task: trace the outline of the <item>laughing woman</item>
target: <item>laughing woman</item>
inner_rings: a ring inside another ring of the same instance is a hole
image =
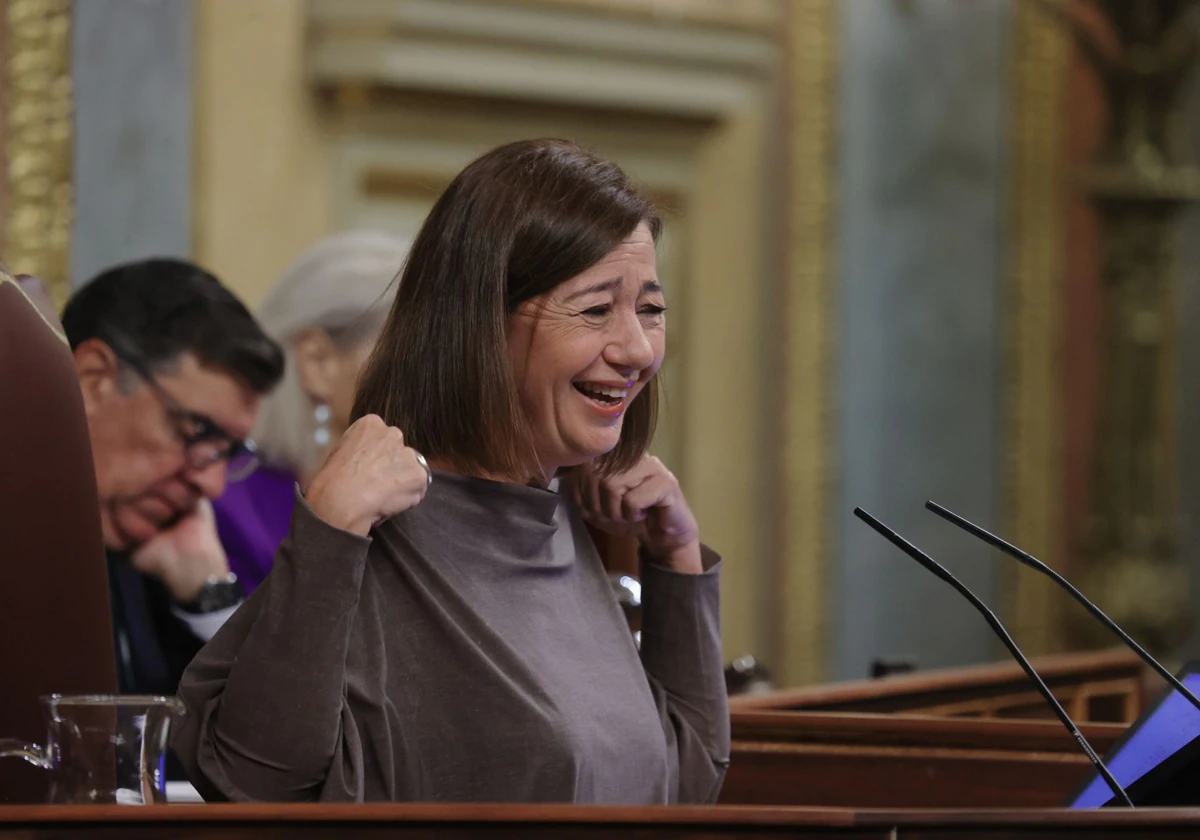
[[[563,141],[526,141],[500,147],[468,165],[438,200],[413,245],[392,310],[359,387],[353,423],[298,501],[271,576],[193,661],[179,690],[188,712],[174,744],[198,789],[209,800],[548,801],[655,804],[715,801],[728,762],[729,731],[718,622],[718,558],[699,542],[697,524],[674,476],[646,452],[653,430],[666,334],[665,301],[654,267],[660,220],[618,167]],[[644,567],[642,645],[638,654],[584,523],[639,537]],[[558,475],[567,493],[548,489]]]

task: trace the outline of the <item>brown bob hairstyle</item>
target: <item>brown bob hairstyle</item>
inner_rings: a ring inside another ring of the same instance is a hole
[[[662,224],[651,203],[637,191],[621,168],[566,140],[543,139],[516,142],[496,148],[467,165],[440,196],[413,242],[386,325],[359,382],[352,419],[373,413],[404,433],[406,443],[429,457],[442,460],[467,474],[532,479],[535,461],[533,434],[521,406],[507,342],[510,318],[519,305],[549,291],[599,262],[645,221],[657,242]],[[634,465],[648,449],[657,419],[658,390],[652,378],[627,408],[619,443],[597,463],[604,473],[620,472]]]

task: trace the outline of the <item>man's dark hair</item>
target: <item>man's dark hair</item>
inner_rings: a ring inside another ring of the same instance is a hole
[[[444,459],[462,470],[512,476],[528,468],[534,449],[533,432],[521,408],[507,343],[510,317],[522,303],[547,292],[597,264],[644,222],[657,242],[662,224],[653,207],[619,167],[568,141],[547,139],[515,142],[495,149],[466,166],[438,199],[413,242],[388,321],[359,382],[352,418],[374,413],[403,431],[406,442],[430,458]],[[632,466],[645,452],[653,435],[658,405],[657,383],[652,378],[627,408],[618,445],[597,462],[603,472],[619,472]]]
[[[128,347],[138,354],[137,362],[152,370],[172,364],[181,354],[191,351],[202,365],[226,371],[260,394],[270,391],[281,379],[285,360],[281,348],[262,330],[245,306],[210,273],[185,260],[160,258],[122,264],[102,272],[72,296],[63,312],[62,323],[72,350],[91,338],[106,342],[121,357]]]

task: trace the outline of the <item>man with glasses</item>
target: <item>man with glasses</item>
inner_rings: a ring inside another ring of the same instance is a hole
[[[276,385],[284,371],[282,350],[262,331],[245,307],[210,274],[187,261],[155,258],[106,270],[76,293],[68,303],[61,319],[74,355],[89,426],[109,569],[121,691],[173,695],[186,664],[242,599],[217,535],[210,500],[220,497],[228,478],[247,474],[254,466],[253,444],[247,439],[256,419],[260,397]]]

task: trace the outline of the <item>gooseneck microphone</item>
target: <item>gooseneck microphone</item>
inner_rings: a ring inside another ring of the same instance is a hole
[[[951,574],[946,568],[861,508],[855,507],[854,514],[882,536],[932,573],[949,584],[982,614],[984,618],[1034,684],[1064,726],[1076,740],[1085,754],[1112,791],[1115,798],[1131,808],[1135,807],[1126,792],[1112,775],[1073,721],[1040,677],[996,616],[970,589]]]
[[[1148,665],[1196,708],[1200,710],[1200,700],[1180,681],[1145,650],[1118,625],[1064,577],[1039,559],[935,502],[927,501],[926,508],[946,520],[1025,565],[1049,577],[1070,594],[1095,618],[1115,634]]]

